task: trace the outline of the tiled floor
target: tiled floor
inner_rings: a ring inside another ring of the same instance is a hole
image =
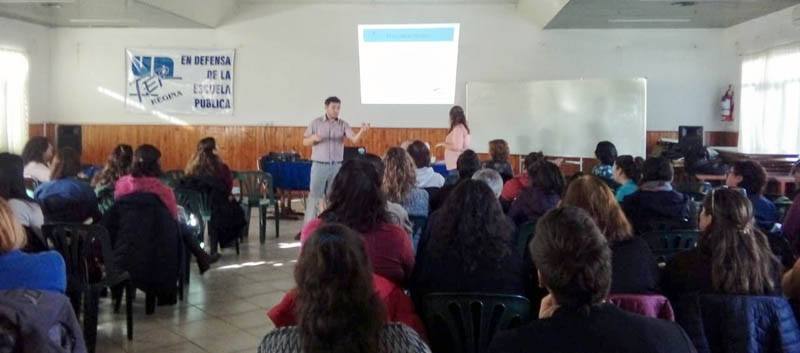
[[[267,242],[263,246],[259,244],[257,211],[253,213],[247,244],[241,244],[241,253],[238,257],[233,249],[222,250],[222,259],[201,277],[197,271],[196,264],[192,263],[191,280],[186,300],[174,306],[158,307],[153,315],[145,315],[143,293],[139,292],[134,305],[134,341],[127,341],[124,308],[120,314],[113,314],[109,299],[101,300],[96,353],[139,352],[159,353],[202,352],[218,353],[233,352],[247,352],[254,353],[264,335],[275,327],[266,316],[266,311],[280,301],[286,291],[294,287],[293,270],[299,250],[299,243],[293,240],[301,225],[301,221],[280,220],[281,237],[276,240],[272,220],[268,221]]]

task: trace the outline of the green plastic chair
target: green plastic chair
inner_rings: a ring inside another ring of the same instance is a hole
[[[673,230],[669,231],[656,231],[647,233],[641,236],[648,244],[656,257],[659,264],[665,264],[671,257],[680,252],[688,250],[696,247],[697,241],[699,234],[699,230]]]
[[[781,196],[774,200],[774,203],[779,211],[781,223],[784,220],[789,209],[792,205],[792,200],[785,196]]]
[[[529,322],[531,306],[529,301],[522,296],[478,293],[434,293],[426,295],[423,299],[422,308],[424,320],[431,343],[432,352],[475,353],[486,353],[490,343],[497,332],[519,327]]]
[[[184,208],[188,217],[194,216],[197,221],[197,224],[195,228],[198,241],[203,242],[203,235],[205,231],[205,222],[201,213],[202,203],[202,194],[194,190],[183,188],[175,188],[174,192],[176,199],[176,203]]]
[[[164,172],[164,175],[169,178],[176,181],[181,179],[186,176],[185,175],[185,171],[181,169],[172,169],[174,170],[169,170]]]
[[[98,202],[98,207],[100,211],[103,216],[113,206],[115,201],[114,196],[114,188],[110,186],[102,186],[104,187],[96,188],[95,192]]]
[[[517,246],[519,253],[524,255],[528,249],[528,245],[533,237],[535,230],[536,222],[526,222],[519,227],[518,234],[518,239]]]
[[[260,171],[236,171],[234,176],[238,182],[240,189],[239,202],[245,211],[247,223],[246,231],[249,230],[250,219],[252,208],[258,207],[259,211],[259,239],[261,244],[265,244],[266,232],[267,212],[268,206],[274,206],[276,239],[279,237],[279,229],[280,207],[275,197],[273,189],[274,183],[272,175],[268,173]]]

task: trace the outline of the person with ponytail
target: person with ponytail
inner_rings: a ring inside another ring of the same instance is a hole
[[[340,224],[328,223],[317,228],[304,245],[295,269],[295,280],[297,284],[295,311],[297,325],[279,328],[266,335],[258,349],[258,353],[292,353],[296,352],[313,353],[386,353],[403,352],[414,353],[431,352],[416,331],[400,323],[386,323],[386,310],[374,288],[374,278],[364,241],[356,232]]]
[[[95,174],[91,182],[91,186],[95,188],[96,193],[102,189],[108,187],[113,187],[117,181],[123,176],[129,174],[133,161],[133,151],[132,146],[125,144],[121,144],[116,146],[109,156],[106,164],[100,173]]]
[[[701,232],[696,248],[677,254],[668,262],[662,281],[662,288],[671,302],[677,303],[682,295],[692,292],[743,295],[781,295],[781,265],[771,250],[767,238],[755,225],[752,205],[748,199],[740,190],[730,189],[714,189],[704,200],[699,218]]]
[[[616,192],[616,200],[621,203],[627,195],[632,194],[638,190],[638,184],[642,176],[642,168],[644,161],[641,157],[635,157],[628,155],[618,156],[614,163],[613,172],[613,180],[620,185]]]
[[[204,176],[218,179],[227,189],[229,193],[233,186],[233,177],[231,171],[218,155],[215,139],[212,137],[205,137],[198,142],[195,153],[190,160],[185,170],[186,176]]]

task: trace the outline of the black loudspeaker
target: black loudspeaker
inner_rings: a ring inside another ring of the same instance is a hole
[[[58,125],[56,133],[56,145],[58,149],[65,147],[69,147],[75,150],[80,154],[82,151],[82,144],[81,125]]]

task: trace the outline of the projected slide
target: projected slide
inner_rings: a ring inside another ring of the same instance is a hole
[[[459,24],[419,24],[417,25],[358,25],[361,96],[361,104],[454,104],[458,52]]]

